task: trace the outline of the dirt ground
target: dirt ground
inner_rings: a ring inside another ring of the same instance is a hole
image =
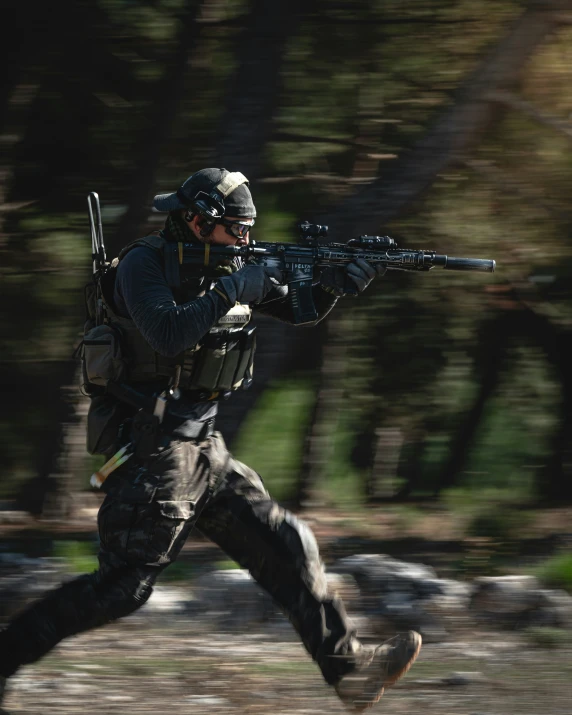
[[[324,684],[319,673],[287,625],[278,624],[265,633],[239,632],[225,633],[185,621],[155,624],[149,628],[135,619],[66,641],[40,663],[24,668],[11,680],[5,706],[8,713],[34,715],[54,714],[119,715],[129,711],[170,715],[213,713],[227,714],[304,715],[346,712],[333,690]],[[417,662],[403,680],[387,693],[373,712],[388,710],[394,715],[423,712],[427,715],[499,715],[503,714],[568,715],[572,712],[572,647],[549,650],[532,648],[519,636],[479,631],[450,642],[424,645]]]
[[[21,669],[9,682],[4,709],[13,715],[109,715],[129,712],[174,715],[212,713],[228,714],[297,715],[347,712],[331,688],[327,687],[290,626],[283,618],[254,630],[250,626],[223,632],[216,622],[157,614],[154,618],[137,614],[121,622],[65,641],[41,662]],[[468,622],[446,642],[425,644],[415,665],[402,681],[386,693],[373,712],[434,715],[572,715],[572,635],[547,648],[533,645],[526,634],[487,631]],[[467,545],[455,539],[455,532],[438,531],[441,541],[429,541],[435,533],[430,515],[421,533],[407,533],[399,541],[387,523],[356,527],[351,518],[314,515],[309,519],[328,563],[343,555],[367,550],[434,565],[440,576],[449,576],[452,561],[466,556]],[[191,562],[214,563],[223,555],[215,547],[199,539],[188,543],[182,558]],[[570,512],[563,514],[562,528],[554,529],[556,513],[552,511],[552,520],[534,535],[541,545],[554,533],[568,533]],[[1,536],[13,538],[13,532]]]

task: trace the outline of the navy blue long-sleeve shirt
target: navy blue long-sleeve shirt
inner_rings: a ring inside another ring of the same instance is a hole
[[[155,351],[165,356],[176,356],[185,350],[194,346],[229,309],[228,303],[216,292],[209,290],[202,296],[181,305],[176,304],[172,291],[166,282],[161,255],[156,251],[145,246],[132,249],[119,263],[115,284],[114,301],[118,312],[121,316],[131,318],[142,335]]]
[[[166,280],[161,253],[145,246],[139,246],[128,252],[118,265],[114,293],[114,302],[117,313],[123,317],[131,318],[145,339],[155,351],[164,356],[174,356],[194,346],[229,309],[228,303],[215,291],[209,290],[203,295],[183,304],[177,304],[173,293]],[[175,425],[174,433],[182,437],[196,431],[196,424],[215,417],[217,410],[217,402],[192,402],[183,392],[181,399],[169,403],[170,423]],[[263,302],[252,306],[254,310],[290,323],[295,322],[288,295],[288,287],[276,285],[267,295]],[[316,308],[321,319],[328,313],[337,299],[316,286],[313,291]],[[158,390],[159,385],[152,384],[143,388],[148,395]]]

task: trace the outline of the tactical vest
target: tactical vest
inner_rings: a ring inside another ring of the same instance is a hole
[[[220,394],[247,387],[251,384],[255,342],[255,328],[250,326],[251,312],[250,306],[236,303],[196,345],[173,357],[162,356],[149,345],[131,319],[122,317],[115,312],[113,302],[113,288],[118,265],[128,252],[139,246],[145,246],[159,252],[165,263],[167,240],[160,235],[152,235],[135,241],[122,249],[103,277],[101,289],[105,319],[103,324],[96,326],[93,318],[95,314],[94,295],[85,294],[89,318],[84,332],[83,355],[85,388],[89,393],[91,388],[105,387],[109,381],[131,384],[164,381],[165,387],[169,385],[188,391],[197,392],[197,399],[214,399]],[[211,288],[211,279],[196,275],[185,283],[184,293],[179,293],[179,304],[198,297]]]

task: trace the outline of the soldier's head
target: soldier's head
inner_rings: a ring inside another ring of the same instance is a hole
[[[227,245],[243,245],[249,243],[249,229],[254,223],[256,212],[246,177],[239,172],[230,172],[223,168],[209,168],[198,171],[188,178],[175,193],[157,195],[154,199],[154,207],[157,211],[174,212],[180,215],[187,224],[194,235],[203,242]]]

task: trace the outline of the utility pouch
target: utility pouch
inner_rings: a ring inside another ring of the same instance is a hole
[[[220,374],[226,358],[227,352],[227,336],[223,333],[208,333],[202,341],[201,348],[195,353],[196,357],[196,361],[191,379],[190,389],[203,390],[210,392],[216,391]]]
[[[246,389],[250,386],[252,382],[254,355],[256,348],[256,327],[252,326],[243,329],[240,334],[240,356],[234,378],[234,389],[242,388]]]
[[[87,436],[86,447],[89,454],[110,454],[118,449],[120,428],[125,416],[125,408],[112,397],[107,395],[92,396],[87,418]]]
[[[195,354],[195,364],[190,386],[191,389],[213,392],[225,392],[235,390],[250,384],[255,346],[255,327],[246,327],[241,330],[214,332],[207,334],[202,342],[201,348]]]
[[[156,452],[158,448],[160,427],[160,419],[155,415],[151,414],[145,410],[141,410],[133,417],[131,432],[131,440],[133,444],[135,456],[139,459],[146,459]]]
[[[217,391],[222,391],[226,392],[235,389],[234,384],[234,379],[240,358],[240,336],[243,331],[238,331],[227,336],[225,357],[218,378]]]
[[[83,351],[84,373],[87,384],[105,387],[109,380],[120,382],[124,377],[126,370],[126,363],[122,355],[119,330],[108,324],[103,324],[93,327],[87,331],[83,340]]]

